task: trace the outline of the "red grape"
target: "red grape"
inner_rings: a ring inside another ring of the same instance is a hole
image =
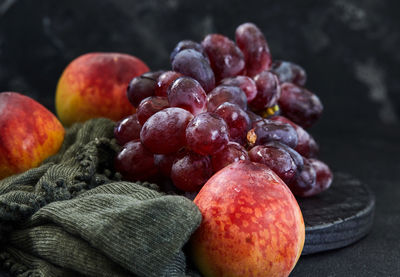
[[[191,120],[187,126],[186,131],[186,138],[187,144],[191,150],[199,154],[204,155],[211,155],[221,150],[228,143],[229,139],[228,127],[224,120],[219,116],[213,113],[206,112],[200,114],[196,116]]]
[[[309,161],[316,172],[316,186],[311,195],[315,195],[329,188],[331,184],[333,179],[333,175],[331,170],[330,169],[326,164],[319,160],[315,159],[309,159]]]
[[[164,177],[170,177],[170,176],[172,165],[176,158],[175,153],[171,154],[155,154],[154,157],[155,165],[157,166]]]
[[[143,126],[140,134],[140,138],[145,147],[155,154],[169,154],[177,151],[186,144],[185,133],[186,127],[193,116],[191,113],[183,109],[173,107],[175,108],[167,108],[156,113],[147,120]]]
[[[211,68],[208,62],[201,53],[191,49],[187,49],[181,51],[177,53],[172,63],[173,70],[178,72],[182,74],[193,78],[198,81],[206,92],[211,91],[215,86],[215,78],[214,73]]]
[[[306,89],[302,88],[290,83],[283,83],[281,86],[281,95],[278,102],[282,112],[282,114],[291,120],[295,123],[298,124],[304,128],[307,128],[313,125],[320,117],[322,113],[323,109],[322,104],[317,96]]]
[[[281,148],[274,147],[265,145],[259,145],[252,148],[249,152],[249,157],[251,161],[267,165],[273,171],[286,183],[290,182],[295,176],[297,171],[297,167],[295,163],[290,154]]]
[[[142,127],[138,120],[137,115],[136,113],[125,118],[119,122],[117,124],[114,129],[114,135],[116,139],[118,144],[122,146],[123,145],[128,142],[132,140],[139,139],[140,137],[140,132]]]
[[[261,30],[254,23],[245,23],[237,27],[235,34],[235,42],[221,34],[208,34],[201,43],[189,40],[179,41],[170,55],[172,70],[149,72],[132,79],[127,89],[127,97],[136,109],[136,113],[118,122],[114,130],[114,135],[122,149],[115,159],[115,169],[121,172],[124,178],[131,181],[142,180],[160,181],[160,186],[164,191],[182,194],[187,197],[194,196],[213,173],[234,162],[241,160],[250,160],[267,165],[284,181],[296,196],[305,197],[314,195],[328,188],[332,182],[332,172],[326,164],[316,159],[319,148],[315,140],[304,128],[308,128],[320,118],[323,108],[318,97],[304,88],[307,78],[305,70],[300,66],[292,62],[279,60],[272,61],[269,47]],[[156,179],[162,175],[164,179]]]
[[[247,75],[251,77],[261,72],[270,68],[271,62],[271,57],[269,48],[267,43],[263,34],[260,30],[255,24],[251,23],[246,23],[239,26],[238,27],[235,32],[236,42],[238,46],[242,51],[245,57],[246,65]]]
[[[271,67],[271,71],[277,75],[280,82],[280,83],[289,82],[297,85],[302,87],[305,85],[307,77],[306,74],[305,70],[300,66],[294,63],[286,61],[277,61],[277,60],[273,62]]]
[[[171,175],[171,170],[172,166],[176,159],[183,157],[186,153],[188,151],[183,148],[181,148],[181,149],[174,153],[170,154],[155,154],[154,157],[156,166],[158,167],[160,171],[164,176],[169,178]]]
[[[137,117],[140,124],[142,125],[146,122],[148,118],[159,111],[169,107],[169,103],[167,98],[165,97],[153,96],[146,98],[142,100],[137,109]]]
[[[240,49],[236,46],[234,42],[228,38],[222,35],[218,34],[211,34],[206,36],[202,42],[202,45],[209,58],[211,66],[214,72],[217,81],[227,77],[235,76],[243,72],[245,65],[244,56]]]
[[[156,80],[153,79],[142,75],[137,77],[133,78],[129,84],[127,90],[127,95],[128,99],[130,102],[134,107],[138,107],[138,106],[142,100],[148,97],[156,95],[155,94],[155,89],[157,84]]]
[[[115,169],[122,174],[125,180],[134,181],[140,180],[142,181],[149,180],[153,178],[157,175],[158,169],[154,162],[154,155],[149,151],[145,148],[139,140],[134,140],[126,143],[122,149],[118,154],[115,159]]]
[[[225,102],[216,109],[215,112],[217,114],[225,121],[228,126],[229,131],[230,139],[243,145],[246,141],[246,135],[251,126],[251,121],[249,117],[246,112],[237,105],[227,102]]]
[[[178,78],[184,75],[181,74],[181,73],[173,71],[167,71],[160,75],[157,82],[157,86],[155,90],[155,94],[156,96],[160,96],[167,97],[167,93],[168,89],[173,82]]]
[[[239,87],[245,92],[247,99],[248,102],[252,101],[256,96],[257,92],[257,88],[255,83],[254,80],[247,76],[235,76],[237,77],[227,78],[223,79],[220,84],[224,85],[235,86]]]
[[[171,178],[175,186],[180,189],[184,191],[195,191],[199,190],[204,183],[211,177],[212,173],[212,168],[210,158],[207,156],[203,156],[192,152],[188,152],[182,157],[176,160],[173,164],[171,170]]]
[[[275,121],[273,121],[266,119],[260,120],[262,121],[253,122],[253,128],[247,134],[247,139],[250,145],[261,145],[273,141],[277,141],[287,145],[290,147],[295,148],[298,142],[297,134],[294,128],[288,124]]]
[[[289,124],[296,130],[298,137],[298,143],[295,149],[298,152],[303,156],[307,158],[312,158],[317,156],[319,151],[319,147],[318,145],[312,136],[300,126],[291,121],[285,117],[281,116],[274,116],[270,118],[272,120],[281,122]]]
[[[228,144],[220,151],[211,156],[211,160],[214,173],[215,172],[216,172],[228,165],[234,162],[241,160],[249,160],[249,157],[247,152],[245,148],[239,144],[235,142],[228,142]]]
[[[276,75],[272,73],[267,71],[263,71],[255,76],[254,79],[257,89],[257,93],[255,97],[249,104],[254,110],[260,111],[266,108],[274,106],[277,102],[280,96],[281,92],[279,83],[278,79]]]
[[[168,99],[171,106],[175,107],[179,107],[189,111],[194,115],[207,111],[206,102],[207,104],[207,96],[204,90],[198,81],[192,78],[188,77],[180,77],[173,82],[168,91]]]
[[[207,110],[212,113],[220,105],[226,102],[232,103],[237,105],[244,110],[247,110],[247,99],[246,95],[243,90],[238,87],[222,85],[219,85],[210,92],[207,96]]]

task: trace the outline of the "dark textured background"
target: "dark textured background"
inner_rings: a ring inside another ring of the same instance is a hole
[[[377,207],[374,226],[370,234],[358,243],[346,248],[312,256],[302,257],[292,276],[400,276],[400,88],[400,21],[399,17],[400,5],[398,1],[358,0],[304,1],[231,1],[225,0],[205,1],[163,0],[143,1],[121,0],[54,1],[0,0],[0,91],[18,91],[33,97],[54,111],[54,94],[57,81],[63,70],[72,59],[87,52],[100,51],[113,51],[129,53],[141,58],[154,70],[169,68],[169,54],[178,41],[184,39],[201,40],[205,34],[217,32],[233,38],[235,28],[243,22],[250,21],[256,23],[265,34],[274,58],[290,60],[300,64],[306,69],[309,77],[306,86],[320,97],[325,107],[324,115],[320,121],[311,131],[321,145],[321,157],[335,170],[346,171],[369,185],[376,195]]]

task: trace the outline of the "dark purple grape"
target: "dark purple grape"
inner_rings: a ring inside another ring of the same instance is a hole
[[[209,58],[211,67],[213,70],[217,81],[228,77],[232,77],[238,75],[243,72],[245,67],[245,63],[243,54],[240,49],[236,46],[234,42],[228,38],[222,35],[218,34],[208,34],[201,43],[203,47]]]
[[[263,145],[259,145],[252,148],[249,152],[249,157],[251,161],[267,165],[274,172],[287,184],[293,179],[297,172],[297,167],[293,159],[289,153],[282,148],[278,148],[273,146]]]
[[[212,113],[217,107],[226,102],[232,103],[237,105],[244,110],[247,110],[247,99],[246,95],[243,90],[238,87],[233,86],[219,85],[210,92],[207,96],[207,110]]]
[[[193,78],[198,81],[206,92],[211,91],[215,86],[215,78],[214,73],[209,64],[202,54],[194,50],[190,49],[186,49],[179,52],[175,57],[172,63],[173,70],[178,72],[182,74]]]
[[[225,85],[232,86],[236,86],[242,89],[245,93],[247,97],[247,101],[249,102],[253,100],[256,96],[257,92],[257,88],[255,83],[254,80],[247,76],[235,76],[237,77],[227,78],[223,79],[220,84]]]
[[[149,77],[142,76],[144,75],[133,78],[129,84],[127,90],[127,95],[128,99],[130,102],[134,107],[138,107],[138,106],[142,100],[148,97],[156,95],[155,94],[155,89],[157,85],[157,81]]]
[[[207,111],[207,95],[202,87],[199,82],[192,78],[188,77],[180,77],[173,82],[168,91],[168,99],[171,106],[175,107],[179,107],[189,111],[194,115]]]
[[[122,174],[123,178],[130,181],[135,181],[139,180],[141,181],[150,180],[156,176],[158,172],[158,169],[154,162],[154,155],[149,151],[145,148],[139,140],[134,140],[136,141],[131,141],[125,144],[121,151],[118,154],[115,159],[115,169]]]
[[[166,71],[160,70],[159,71],[149,72],[147,72],[141,75],[143,77],[149,78],[155,81],[159,80],[157,79]]]
[[[191,113],[183,109],[173,107],[175,108],[167,108],[156,113],[149,118],[143,126],[140,134],[140,138],[145,147],[155,154],[169,154],[177,151],[186,144],[185,131],[189,121],[194,117]]]
[[[280,142],[289,146],[290,147],[295,148],[298,142],[297,134],[294,128],[288,124],[283,123],[275,121],[264,119],[264,120],[253,122],[253,127],[247,134],[247,140],[250,145],[260,145],[265,144],[269,142],[274,141]]]
[[[174,59],[177,54],[182,51],[188,49],[192,49],[201,53],[208,62],[208,57],[203,48],[201,44],[191,40],[183,40],[178,43],[172,52],[170,56],[170,59],[172,63]]]
[[[193,151],[199,154],[204,155],[211,155],[221,150],[225,147],[229,140],[228,126],[222,118],[216,114],[207,112],[200,114],[196,116],[191,120],[187,126],[186,131],[186,139],[188,147]]]
[[[302,87],[305,85],[307,77],[306,74],[305,70],[300,66],[294,63],[286,61],[275,60],[272,64],[271,68],[271,72],[275,73],[278,77],[280,83],[288,82]]]
[[[287,145],[279,142],[278,142],[275,141],[264,144],[264,145],[281,149],[287,152],[291,157],[296,165],[298,171],[302,170],[304,164],[304,160],[302,156],[295,150]]]
[[[217,114],[225,121],[228,126],[230,138],[231,140],[243,145],[246,143],[246,138],[247,132],[251,127],[251,121],[249,117],[246,112],[237,105],[231,103],[225,102],[216,109],[215,112]]]
[[[210,158],[207,156],[203,156],[192,152],[188,152],[182,157],[176,160],[173,164],[171,170],[171,178],[175,186],[180,189],[184,191],[196,191],[200,190],[201,186],[211,177],[212,173],[212,168]]]
[[[241,160],[249,160],[249,157],[247,152],[245,148],[239,144],[235,142],[229,142],[222,150],[218,152],[211,156],[211,160],[214,173],[215,172],[216,172],[228,165],[234,162]]]
[[[167,93],[168,89],[173,82],[180,77],[184,76],[181,73],[173,71],[167,71],[162,74],[159,77],[157,81],[157,86],[155,90],[155,95],[158,96],[167,97],[168,94]]]
[[[302,197],[310,197],[316,195],[329,188],[331,184],[333,179],[333,175],[331,171],[327,165],[321,161],[314,159],[304,159],[304,165],[303,169],[289,185],[289,187],[292,191],[294,195]]]
[[[281,95],[278,102],[282,112],[282,114],[291,120],[295,123],[305,128],[312,126],[320,117],[322,113],[323,109],[322,104],[317,96],[306,89],[302,88],[290,83],[283,83],[281,86]]]
[[[252,77],[257,74],[261,72],[270,68],[271,62],[271,57],[269,48],[267,43],[263,34],[260,30],[255,24],[251,23],[245,23],[237,27],[235,34],[236,39],[236,43],[243,53],[245,58],[246,65],[247,75]]]
[[[314,191],[316,187],[316,176],[317,178],[316,172],[314,168],[308,159],[304,159],[304,165],[302,170],[296,174],[296,175],[292,180],[292,181],[287,183],[288,187],[290,188],[292,192],[295,196],[306,197],[314,195]]]
[[[264,110],[266,108],[274,106],[277,102],[281,94],[280,87],[278,79],[276,75],[272,73],[267,71],[263,71],[255,76],[254,79],[257,89],[257,93],[255,97],[249,104],[253,110],[260,111]]]
[[[261,115],[256,114],[250,110],[247,110],[246,112],[248,115],[252,123],[255,122],[262,120],[264,119],[260,116]]]
[[[122,146],[123,145],[132,140],[139,139],[140,137],[140,132],[142,127],[138,120],[137,115],[136,113],[125,118],[119,122],[117,124],[115,128],[114,129],[114,135],[116,139],[118,144]]]
[[[313,158],[317,156],[319,151],[319,146],[311,135],[301,127],[298,125],[294,123],[285,117],[281,116],[274,116],[270,118],[272,120],[281,122],[289,124],[296,130],[298,137],[298,143],[295,149],[295,150],[303,156],[307,158]]]

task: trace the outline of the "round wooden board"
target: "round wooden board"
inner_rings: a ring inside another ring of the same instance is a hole
[[[367,234],[371,228],[373,221],[375,202],[374,196],[367,186],[356,179],[345,173],[338,172],[334,174],[334,179],[331,187],[326,191],[314,197],[297,199],[303,214],[306,230],[305,244],[303,250],[302,255],[310,254],[343,247],[348,245],[358,240]]]

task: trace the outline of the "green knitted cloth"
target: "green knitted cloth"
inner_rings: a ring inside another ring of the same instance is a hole
[[[186,262],[182,248],[201,221],[201,214],[193,202],[181,196],[166,195],[157,191],[157,186],[146,182],[121,182],[119,174],[113,171],[113,159],[118,149],[113,136],[114,123],[106,119],[95,119],[82,124],[76,124],[67,131],[63,146],[58,154],[48,159],[39,167],[0,181],[0,260],[2,267],[17,276],[185,276]]]

